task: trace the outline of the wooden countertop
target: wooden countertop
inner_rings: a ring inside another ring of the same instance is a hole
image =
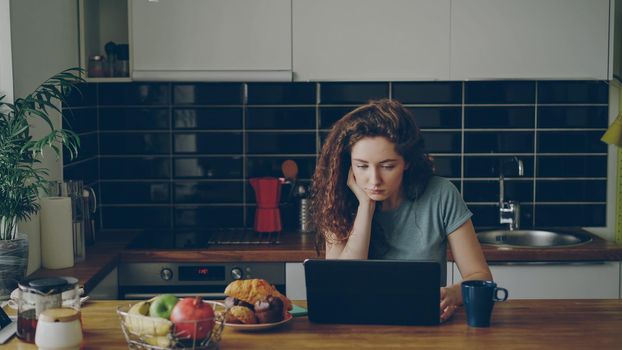
[[[471,328],[467,326],[464,310],[460,308],[452,319],[439,326],[330,325],[310,323],[307,317],[298,317],[283,327],[258,333],[243,333],[225,329],[220,345],[221,349],[373,349],[398,348],[485,349],[502,348],[510,350],[551,348],[570,349],[619,349],[622,342],[622,300],[511,300],[496,304],[493,315],[492,328]],[[121,331],[115,309],[124,301],[94,301],[86,304],[82,311],[84,330],[83,349],[128,349]],[[36,349],[35,345],[22,342],[15,337],[2,347],[7,349]],[[299,305],[306,306],[304,302],[295,302]]]
[[[491,245],[482,245],[485,256],[488,262],[530,261],[557,261],[561,262],[568,261],[622,261],[622,245],[607,241],[594,235],[593,241],[580,245],[566,247],[536,248],[498,247]],[[447,258],[453,261],[450,253]]]
[[[257,262],[301,262],[305,259],[318,257],[314,246],[315,239],[313,234],[283,233],[279,245],[237,245],[213,246],[203,250],[179,250],[159,249],[149,250],[127,249],[127,245],[135,238],[137,233],[124,233],[101,235],[101,239],[93,247],[87,247],[86,260],[76,263],[74,267],[63,269],[40,269],[34,273],[32,277],[57,276],[73,276],[79,279],[87,294],[111,271],[121,262],[182,262],[187,261],[202,262],[252,261]],[[622,261],[622,245],[595,237],[593,241],[580,246],[541,249],[535,248],[505,248],[488,245],[481,245],[488,262],[545,261],[571,262],[578,261]],[[452,261],[450,250],[447,258]]]
[[[152,261],[173,262],[193,261],[212,262],[235,261],[276,262],[301,262],[308,258],[318,258],[314,244],[315,238],[313,234],[290,233],[282,233],[280,245],[235,245],[213,246],[203,250],[176,250],[172,249],[146,250],[126,249],[122,251],[120,261],[125,262],[148,262]],[[482,245],[485,257],[490,262],[529,261],[622,261],[622,245],[607,241],[593,234],[593,240],[585,244],[566,247],[542,248],[528,248],[502,247],[490,245]],[[453,261],[452,253],[448,249],[448,260]],[[318,257],[324,257],[322,252]]]
[[[93,246],[86,247],[86,259],[80,262],[76,262],[73,267],[61,269],[49,269],[41,268],[28,277],[68,276],[72,276],[77,278],[87,294],[110,272],[118,265],[120,254],[127,246],[135,236],[135,234],[120,235],[108,236],[100,240]]]
[[[301,262],[308,258],[314,258],[318,257],[315,247],[315,235],[310,233],[282,232],[278,244],[242,245],[230,245],[210,246],[206,249],[185,249],[181,250],[169,249],[126,249],[121,252],[120,261],[125,262],[150,262],[154,261],[167,262],[199,261],[206,262],[246,261],[259,262]]]

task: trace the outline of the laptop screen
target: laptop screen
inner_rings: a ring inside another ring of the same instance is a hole
[[[309,259],[304,262],[309,320],[313,322],[328,323],[434,325],[440,322],[440,266],[438,262],[401,260],[331,260]]]

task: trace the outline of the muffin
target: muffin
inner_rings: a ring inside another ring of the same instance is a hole
[[[278,322],[284,319],[284,306],[283,302],[280,298],[271,296],[261,300],[256,301],[254,305],[255,315],[259,323],[271,323]]]

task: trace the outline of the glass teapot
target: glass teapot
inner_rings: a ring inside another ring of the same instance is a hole
[[[69,307],[79,311],[80,307],[80,293],[77,279],[73,277],[49,277],[45,278],[36,278],[21,280],[18,285],[17,306],[17,335],[21,340],[34,343],[38,319],[40,314],[47,309],[65,307]]]

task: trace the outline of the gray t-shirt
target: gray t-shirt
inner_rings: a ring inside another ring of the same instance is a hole
[[[447,236],[467,221],[473,215],[467,207],[459,192],[451,182],[441,177],[433,176],[430,180],[422,196],[416,200],[404,200],[398,208],[390,211],[376,211],[373,218],[382,228],[382,232],[373,232],[370,244],[369,259],[424,260],[438,261],[441,266],[441,285],[446,286]]]

